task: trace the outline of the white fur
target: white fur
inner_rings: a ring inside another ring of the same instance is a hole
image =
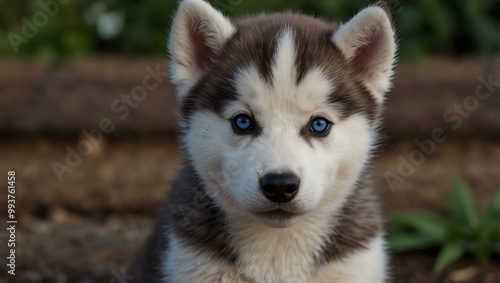
[[[217,260],[188,246],[183,243],[172,233],[170,233],[169,238],[170,248],[165,252],[165,256],[168,260],[163,264],[162,269],[165,276],[165,280],[170,280],[167,282],[197,283],[201,282],[212,283],[228,282],[234,283],[239,282],[246,283],[237,272],[222,261]]]
[[[300,252],[310,252],[306,249],[309,244],[314,244],[319,231],[302,229],[295,237],[289,237],[284,240],[280,233],[291,232],[282,229],[273,231],[277,233],[268,238],[272,245],[265,243],[261,245],[255,244],[255,250],[245,250],[246,258],[255,257],[256,262],[245,262],[239,269],[186,246],[172,235],[170,238],[172,245],[165,255],[169,260],[164,263],[163,270],[169,275],[170,282],[196,283],[200,282],[213,283],[331,283],[382,283],[387,279],[385,266],[387,262],[385,251],[385,243],[382,236],[377,237],[368,245],[368,249],[356,252],[340,261],[336,261],[320,268],[315,267],[311,258],[304,258]],[[275,248],[267,249],[268,245]]]
[[[383,102],[384,94],[391,88],[391,79],[393,75],[393,68],[395,61],[396,46],[394,38],[395,34],[387,14],[381,7],[369,7],[360,12],[348,22],[340,27],[339,30],[334,33],[332,37],[333,42],[338,46],[347,60],[353,60],[358,54],[359,49],[372,41],[376,35],[381,37],[380,43],[373,47],[376,49],[376,55],[372,62],[367,62],[370,69],[367,74],[363,74],[363,79],[367,87],[374,92],[379,103]]]
[[[335,262],[322,268],[319,272],[318,279],[311,282],[332,283],[330,282],[347,283],[367,283],[365,282],[375,283],[386,282],[387,278],[386,271],[387,259],[385,251],[385,242],[382,236],[379,236],[370,243],[368,250],[356,252],[339,262]]]

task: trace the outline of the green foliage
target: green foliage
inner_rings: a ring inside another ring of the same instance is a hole
[[[89,55],[96,53],[119,53],[131,55],[144,55],[165,54],[165,40],[177,3],[173,0],[157,0],[145,1],[135,0],[69,1],[65,4],[59,4],[56,15],[49,15],[48,23],[38,28],[36,35],[19,46],[19,53],[15,52],[7,34],[12,33],[22,35],[26,20],[32,22],[36,14],[44,11],[40,3],[58,2],[55,0],[28,0],[24,1],[2,1],[0,8],[0,56],[21,55],[25,56],[58,57]],[[449,0],[445,1],[425,0],[387,0],[393,11],[399,39],[401,57],[415,59],[434,54],[459,55],[471,53],[489,55],[500,52],[500,27],[498,18],[500,11],[500,0]],[[279,11],[288,10],[304,12],[330,20],[346,21],[360,9],[377,1],[375,0],[272,0],[210,0],[212,4],[231,16],[243,16],[264,11]],[[104,35],[100,26],[109,26],[114,18],[116,30]]]
[[[408,212],[395,215],[390,219],[390,228],[389,243],[392,250],[397,253],[434,248],[440,248],[435,264],[434,273],[439,274],[448,266],[455,262],[466,254],[473,254],[479,262],[484,262],[493,254],[500,254],[500,191],[496,193],[481,213],[476,209],[473,195],[466,185],[456,178],[453,182],[453,191],[449,198],[448,206],[450,215],[447,219],[426,212]]]
[[[500,5],[500,0],[449,0],[445,1],[425,0],[411,1],[411,3],[403,3],[401,13],[396,16],[396,23],[399,33],[401,57],[406,58],[418,58],[433,53],[455,55],[476,53],[488,55],[500,52],[500,27],[499,23]]]

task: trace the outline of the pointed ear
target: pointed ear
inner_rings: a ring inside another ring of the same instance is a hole
[[[396,49],[395,34],[393,27],[390,12],[382,2],[376,6],[368,7],[360,12],[348,22],[340,27],[333,35],[333,40],[344,56],[353,67],[355,71],[370,89],[375,92],[377,99],[381,102],[385,93],[390,89],[393,72],[393,66],[395,62]]]
[[[235,32],[235,28],[228,19],[206,2],[202,0],[185,0],[180,3],[179,8],[175,17],[170,35],[169,48],[171,59],[170,65],[172,82],[182,88],[188,84],[192,84],[206,69],[211,60],[219,53],[225,43]]]

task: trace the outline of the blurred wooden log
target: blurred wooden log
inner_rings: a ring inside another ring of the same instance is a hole
[[[169,132],[176,128],[175,99],[174,90],[168,79],[167,62],[164,58],[150,59],[100,58],[86,60],[45,64],[38,62],[14,60],[0,61],[0,135],[51,135],[69,137],[79,136],[84,129],[90,130],[99,128],[102,119],[110,119],[115,129],[106,135],[113,137]],[[128,106],[121,96],[130,96],[135,91],[140,100],[130,99]]]
[[[471,59],[456,61],[449,59],[435,59],[419,64],[400,63],[396,73],[394,89],[388,96],[385,117],[384,133],[391,138],[399,140],[421,138],[431,138],[433,129],[441,128],[448,137],[467,139],[500,139],[500,61]],[[497,85],[492,88],[484,86],[484,81],[491,79]],[[480,100],[478,96],[482,98],[488,96],[488,99]],[[475,100],[479,103],[474,105]]]

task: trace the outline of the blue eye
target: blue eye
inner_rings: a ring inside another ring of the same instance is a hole
[[[317,118],[315,118],[311,123],[311,130],[313,133],[320,134],[326,134],[328,131],[330,127],[330,122],[323,118],[319,117]]]
[[[233,119],[233,124],[236,129],[240,131],[248,131],[252,129],[253,125],[252,120],[248,115],[244,114],[240,114]]]

